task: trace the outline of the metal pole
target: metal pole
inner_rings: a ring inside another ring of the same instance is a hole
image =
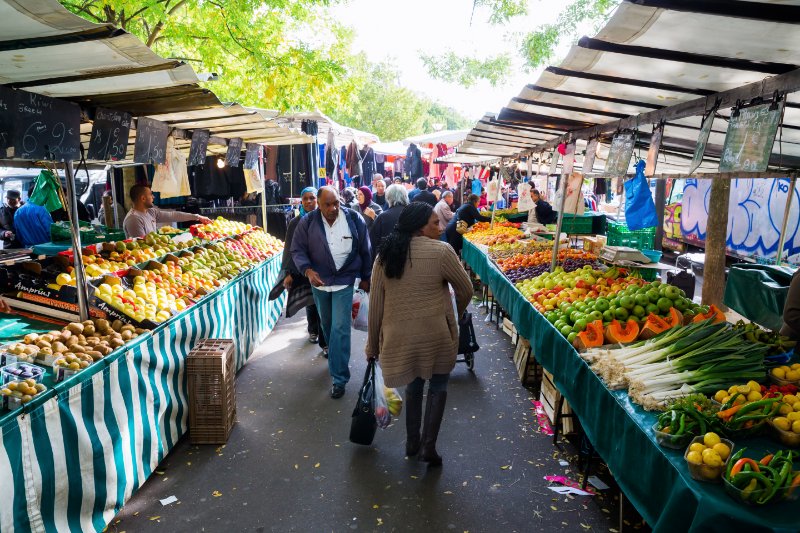
[[[666,180],[662,179],[656,179],[655,196],[655,203],[658,222],[655,235],[655,245],[654,249],[660,251],[663,247],[665,206],[666,202]]]
[[[112,195],[113,209],[113,219],[115,228],[121,228],[121,225],[119,223],[119,216],[117,206],[117,193],[115,183],[115,175],[114,168],[109,166],[107,172],[109,176],[110,183]]]
[[[265,153],[265,156],[262,160],[261,171],[262,169],[262,174],[260,178],[262,188],[261,195],[262,221],[262,227],[266,234],[267,230],[267,215],[266,192],[266,162],[267,158]],[[262,148],[266,151],[266,147]]]
[[[497,200],[495,197],[492,207],[490,227],[490,229],[493,229],[495,216],[496,208],[495,204]],[[502,181],[502,175],[500,171],[498,173],[497,179]],[[500,163],[500,169],[502,169],[503,161],[501,158]],[[487,183],[487,194],[488,192],[488,181]],[[499,185],[499,181],[498,180],[498,185]]]
[[[556,267],[560,241],[560,237],[563,221],[566,196],[568,176],[562,173],[561,180],[561,196],[559,204],[558,218],[556,230],[556,234],[554,238],[553,255],[551,261],[550,272],[554,271]]]
[[[82,249],[80,237],[78,212],[77,205],[78,199],[75,193],[75,182],[74,171],[72,161],[65,161],[65,167],[68,201],[71,221],[70,228],[73,244],[73,259],[76,276],[76,285],[79,313],[81,321],[85,321],[89,319],[89,311],[86,279],[81,250]]]
[[[781,229],[777,254],[776,265],[779,266],[782,264],[782,258],[786,235],[785,236],[787,226],[791,203],[794,195],[796,183],[796,176],[792,176],[787,197]]]

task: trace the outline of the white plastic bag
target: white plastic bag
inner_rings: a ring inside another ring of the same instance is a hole
[[[382,429],[386,429],[391,423],[393,416],[397,416],[401,413],[403,400],[397,389],[386,387],[384,381],[380,365],[376,365],[375,370],[375,414],[378,426]]]
[[[368,331],[369,295],[364,291],[359,289],[355,291],[353,297],[352,310],[353,328],[362,331]]]

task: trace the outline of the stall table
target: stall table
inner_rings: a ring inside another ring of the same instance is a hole
[[[279,254],[252,270],[241,275],[202,301],[190,307],[150,333],[140,336],[82,372],[48,390],[20,410],[0,413],[0,524],[0,531],[101,531],[149,476],[187,430],[188,406],[185,358],[197,341],[204,338],[226,338],[234,340],[237,370],[274,327],[282,311],[285,295],[270,303],[267,296],[279,275],[281,258]]]
[[[659,447],[652,429],[657,417],[630,401],[626,391],[610,391],[562,335],[536,310],[480,249],[465,239],[461,257],[492,291],[495,298],[512,319],[519,334],[530,341],[532,352],[540,364],[554,376],[554,382],[576,414],[587,436],[606,463],[625,494],[654,531],[797,531],[800,526],[796,504],[788,502],[775,503],[763,508],[749,507],[735,501],[725,493],[722,485],[698,482],[691,478],[681,451]],[[783,446],[767,439],[758,438],[742,441],[755,458],[766,450],[775,451]],[[737,450],[741,443],[735,442]]]

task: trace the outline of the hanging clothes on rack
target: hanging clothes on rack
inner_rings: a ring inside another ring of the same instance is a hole
[[[301,124],[301,130],[305,133],[313,137],[314,142],[307,145],[308,158],[307,169],[308,172],[306,181],[307,185],[305,186],[317,186],[317,178],[319,175],[319,150],[317,142],[318,126],[316,121],[312,120],[303,120]]]
[[[604,178],[596,178],[594,181],[594,186],[593,193],[599,197],[604,196],[606,193],[608,188],[607,184],[607,180]]]
[[[362,169],[361,184],[369,187],[372,184],[373,176],[377,171],[376,164],[376,155],[372,148],[365,144],[360,153],[361,157],[361,165]]]
[[[335,144],[335,136],[333,130],[329,129],[328,131],[325,149],[325,161],[326,177],[328,184],[335,184],[338,179],[339,151]]]
[[[265,149],[265,179],[274,181],[278,181],[277,167],[278,147],[276,146],[266,146]]]
[[[347,171],[351,179],[355,176],[360,176],[361,174],[360,164],[361,158],[358,146],[354,139],[347,147],[345,158],[346,158]]]
[[[404,167],[404,173],[413,180],[423,177],[423,168],[422,164],[421,151],[417,145],[412,142],[406,152],[406,157]]]

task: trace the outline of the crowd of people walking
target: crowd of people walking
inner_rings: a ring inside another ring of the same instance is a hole
[[[369,294],[368,339],[362,353],[380,363],[387,387],[404,387],[407,437],[405,453],[437,466],[443,462],[435,446],[445,410],[449,374],[455,366],[459,335],[458,318],[465,310],[472,296],[472,283],[453,248],[449,229],[461,219],[469,226],[482,218],[473,199],[454,212],[454,191],[420,178],[411,193],[401,184],[389,184],[377,173],[373,185],[340,192],[335,187],[307,188],[302,191],[300,213],[289,224],[284,251],[282,282],[276,289],[288,291],[287,312],[288,317],[305,307],[310,342],[319,343],[327,360],[331,380],[330,397],[336,399],[343,398],[350,380],[351,334],[351,309],[356,288]],[[427,402],[423,413],[424,388],[428,381]]]

